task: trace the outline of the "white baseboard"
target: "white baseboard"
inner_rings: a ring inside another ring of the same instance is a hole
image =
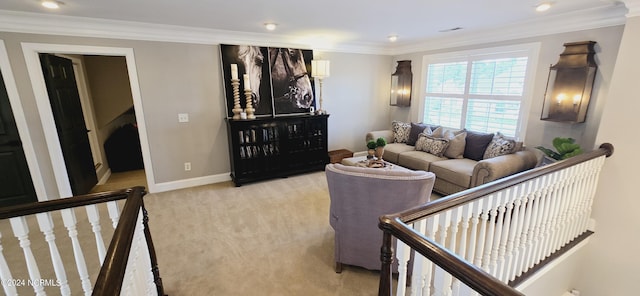
[[[224,173],[222,174],[212,175],[201,177],[161,183],[157,183],[149,186],[148,190],[151,193],[163,192],[168,191],[187,188],[205,185],[228,181],[231,180],[230,173]]]
[[[111,171],[112,170],[108,169],[107,170],[104,174],[100,179],[97,184],[98,185],[103,185],[107,182],[111,175]]]

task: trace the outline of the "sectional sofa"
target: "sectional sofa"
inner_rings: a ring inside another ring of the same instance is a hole
[[[532,150],[524,148],[523,143],[506,137],[500,133],[492,134],[481,133],[465,130],[457,130],[417,123],[409,123],[394,121],[391,130],[372,131],[366,134],[366,141],[374,140],[380,137],[386,138],[387,144],[382,158],[387,161],[410,169],[434,172],[436,179],[433,190],[441,194],[448,195],[536,167],[541,161],[540,155]]]

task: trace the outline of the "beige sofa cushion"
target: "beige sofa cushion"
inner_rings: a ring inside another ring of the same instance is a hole
[[[478,162],[473,160],[464,158],[465,159],[450,159],[431,163],[429,170],[435,174],[438,179],[442,179],[454,184],[467,188],[471,187],[471,178],[475,166]]]
[[[447,158],[435,156],[435,155],[421,151],[407,151],[400,154],[398,160],[397,164],[401,166],[415,170],[421,170],[428,171],[430,163],[448,159]]]
[[[385,146],[383,157],[384,160],[397,164],[399,164],[398,162],[398,158],[400,154],[405,152],[408,151],[414,151],[416,147],[402,143],[390,143]]]

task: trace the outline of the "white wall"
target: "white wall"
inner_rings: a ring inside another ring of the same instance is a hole
[[[162,188],[175,188],[182,185],[173,183],[188,180],[209,180],[218,176],[228,177],[230,168],[225,118],[226,114],[218,45],[144,41],[76,37],[0,32],[0,39],[4,40],[12,67],[21,101],[48,196],[57,196],[57,189],[40,119],[21,46],[22,42],[130,48],[134,49],[137,70],[155,183],[170,184]],[[329,149],[347,148],[355,151],[364,150],[364,134],[369,130],[387,127],[389,123],[388,104],[380,95],[389,92],[389,56],[340,53],[326,53],[326,58],[332,61],[332,76],[326,79],[324,87],[325,109],[329,110]],[[190,123],[178,123],[177,113],[190,113]],[[183,162],[192,162],[192,170],[187,172],[183,168]]]
[[[389,105],[390,77],[389,66],[391,62],[391,57],[385,56],[358,54],[334,53],[324,53],[323,58],[331,61],[331,76],[323,80],[323,107],[330,113],[329,122],[329,150],[345,148],[354,152],[366,150],[365,141],[365,134],[370,130],[386,129],[390,128]],[[319,91],[317,82],[315,92]]]
[[[556,136],[576,138],[577,142],[587,149],[593,148],[602,110],[605,104],[612,73],[614,68],[623,26],[610,27],[514,40],[503,42],[415,53],[394,57],[394,60],[412,59],[413,80],[411,108],[405,108],[393,107],[392,112],[392,119],[403,120],[420,121],[419,114],[419,106],[421,81],[425,78],[421,69],[423,56],[430,54],[501,46],[536,42],[540,42],[540,51],[534,84],[533,95],[527,121],[527,128],[524,140],[526,145],[532,147],[540,145],[551,146],[551,140]],[[563,44],[569,42],[586,41],[588,40],[596,41],[596,59],[599,66],[586,122],[577,124],[550,122],[540,120],[544,94],[550,65],[557,63],[560,54],[564,49]]]
[[[640,207],[640,196],[636,182],[640,165],[640,158],[638,152],[640,141],[635,130],[640,108],[640,101],[637,94],[640,78],[640,59],[638,55],[640,49],[640,15],[627,20],[619,50],[617,63],[611,80],[611,84],[596,141],[598,143],[610,142],[616,147],[613,156],[607,159],[601,173],[592,216],[597,222],[595,233],[583,261],[583,267],[576,283],[583,296],[618,295],[639,295],[638,286],[640,282],[640,257],[638,253],[640,242],[640,221],[638,214]]]

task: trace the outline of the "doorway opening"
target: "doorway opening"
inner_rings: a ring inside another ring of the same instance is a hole
[[[105,184],[109,178],[109,169],[105,168],[109,161],[105,147],[108,141],[108,137],[121,127],[132,124],[136,129],[141,165],[136,170],[141,171],[149,192],[153,192],[155,188],[145,124],[134,56],[132,48],[121,48],[47,44],[23,43],[22,46],[28,71],[32,82],[37,105],[40,115],[60,197],[72,196],[74,190],[70,181],[70,173],[67,169],[67,163],[59,135],[61,129],[56,127],[56,117],[50,101],[50,94],[47,90],[47,84],[40,59],[40,55],[44,53],[66,57],[71,57],[81,61],[83,65],[74,67],[84,71],[86,82],[84,91],[78,84],[78,92],[89,98],[88,108],[83,108],[90,112],[81,112],[90,120],[93,115],[93,129],[91,124],[86,124],[86,131],[95,131],[94,139],[88,142],[95,142],[91,147],[91,155],[101,155],[94,158],[92,165],[97,175],[101,175],[100,182]],[[121,74],[109,74],[111,80],[117,77],[127,77],[129,87],[126,89],[130,97],[128,108],[108,110],[109,116],[97,115],[113,106],[112,104],[100,105],[93,93],[105,94],[103,90],[91,90],[102,86],[98,83],[93,83],[88,72],[94,70],[90,64],[101,64],[107,67],[122,63]]]

